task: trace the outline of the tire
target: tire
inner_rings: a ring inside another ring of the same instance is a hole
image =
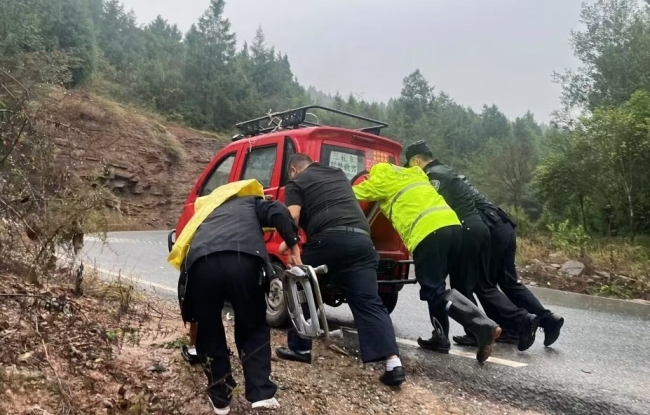
[[[394,310],[397,304],[398,298],[398,292],[392,292],[390,293],[379,293],[379,295],[384,305],[387,309],[388,313],[391,314]]]
[[[285,271],[281,264],[274,263],[273,267],[277,277],[270,282],[270,291],[266,298],[267,307],[266,314],[266,321],[268,326],[274,328],[278,328],[286,326],[289,314],[284,295],[282,282],[279,276]]]

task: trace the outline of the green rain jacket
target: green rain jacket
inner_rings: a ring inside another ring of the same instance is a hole
[[[421,168],[417,167],[406,168],[386,163],[378,163],[372,167],[367,180],[353,187],[354,193],[358,200],[379,202],[381,211],[390,221],[411,253],[425,237],[438,229],[448,226],[460,226],[460,221],[455,213],[431,184],[427,176]]]

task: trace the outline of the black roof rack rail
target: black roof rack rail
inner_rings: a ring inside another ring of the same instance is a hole
[[[319,109],[358,120],[367,122],[372,125],[362,128],[356,130],[376,135],[380,135],[381,129],[388,127],[387,123],[359,115],[350,113],[321,105],[311,105],[285,111],[268,114],[264,116],[236,124],[236,128],[241,132],[233,137],[231,141],[236,141],[246,137],[254,136],[279,130],[293,129],[320,126],[324,125],[317,122],[306,121],[307,115],[310,115],[308,111],[312,109]],[[266,121],[266,125],[261,124]]]

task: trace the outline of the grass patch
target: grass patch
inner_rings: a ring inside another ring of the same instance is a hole
[[[164,131],[159,131],[156,136],[159,143],[164,153],[169,159],[172,165],[179,165],[185,162],[187,154],[184,148],[180,142],[172,135],[166,130],[164,126],[157,124],[160,128],[161,126]]]
[[[562,248],[554,245],[549,237],[543,236],[527,237],[518,238],[517,265],[522,266],[530,265],[537,260],[549,263],[561,263],[568,260],[574,259],[584,263],[594,270],[603,270],[630,279],[632,283],[650,284],[650,250],[646,239],[641,239],[633,244],[628,239],[618,238],[609,240],[597,238],[589,240],[584,246],[585,256],[581,257],[577,254],[577,250],[572,247]],[[617,297],[627,298],[626,292],[630,289],[625,285],[614,285],[602,285],[594,294],[611,296],[610,292]]]
[[[516,264],[519,266],[524,266],[533,263],[534,259],[540,260],[544,260],[548,258],[552,252],[549,241],[538,238],[529,238],[519,237],[517,240],[517,245]]]
[[[183,336],[174,340],[162,343],[163,344],[156,345],[159,347],[165,349],[180,349],[184,346],[185,346],[189,345],[189,339],[187,336]]]

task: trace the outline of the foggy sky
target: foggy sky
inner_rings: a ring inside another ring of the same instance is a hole
[[[551,82],[551,72],[578,65],[569,45],[570,29],[579,29],[580,0],[307,0],[229,0],[225,11],[240,44],[253,38],[258,26],[262,26],[268,43],[289,55],[293,71],[304,86],[311,85],[327,93],[356,94],[367,100],[387,100],[400,94],[402,79],[418,67],[438,92],[445,91],[459,103],[479,111],[484,104],[495,104],[511,118],[522,115],[528,110],[533,111],[538,120],[547,121],[551,111],[559,107],[560,87]],[[141,23],[147,23],[160,14],[185,32],[209,6],[209,0],[122,0],[126,9],[135,11]]]

